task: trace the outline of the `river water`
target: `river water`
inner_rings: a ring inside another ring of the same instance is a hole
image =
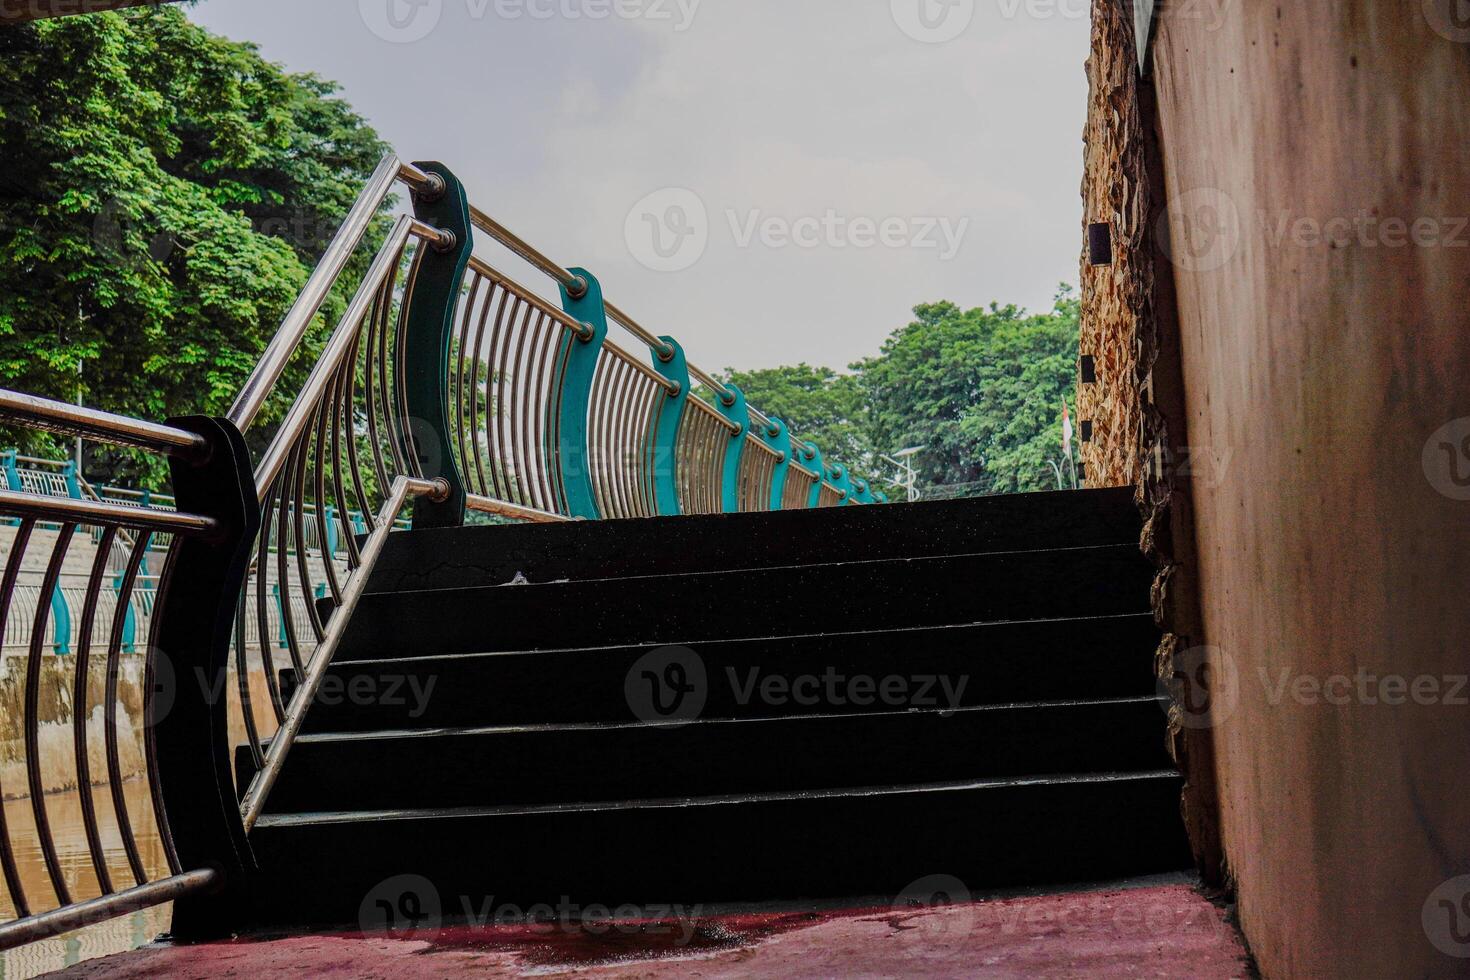
[[[167,930],[172,909],[163,905],[50,940],[0,954],[0,980],[32,977],[88,959],[133,949],[150,942]],[[86,843],[80,791],[74,790],[45,796],[46,810],[56,841],[63,878],[74,902],[101,894]],[[34,913],[56,907],[56,895],[36,840],[31,802],[26,798],[4,802],[5,817],[17,849],[16,857],[24,891]],[[167,865],[154,819],[146,780],[136,779],[123,783],[125,804],[136,835],[141,860],[151,879],[167,875]],[[100,820],[102,843],[114,889],[120,890],[135,884],[121,838],[115,828],[111,790],[103,785],[91,789]],[[0,879],[0,922],[15,918],[15,903]]]

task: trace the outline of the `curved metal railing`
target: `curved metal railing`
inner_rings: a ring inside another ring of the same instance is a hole
[[[23,838],[40,853],[51,894],[42,896],[22,878],[17,862],[17,830],[0,807],[0,872],[17,921],[0,926],[0,949],[217,886],[222,878],[216,869],[181,869],[164,814],[151,741],[154,729],[139,719],[124,719],[119,689],[128,674],[136,688],[147,689],[137,678],[159,676],[154,647],[130,651],[129,612],[137,607],[136,587],[151,535],[163,532],[190,537],[209,537],[217,528],[216,519],[202,514],[146,509],[123,503],[58,495],[35,486],[26,490],[0,490],[0,512],[16,522],[2,529],[6,553],[0,583],[0,634],[10,637],[13,618],[20,612],[29,622],[24,650],[0,659],[7,672],[22,661],[21,754],[30,819]],[[0,390],[0,410],[11,424],[138,448],[189,461],[208,451],[204,439],[195,433]],[[77,842],[56,840],[47,793],[59,783],[78,787],[86,857],[81,868],[62,861],[62,852]],[[64,659],[52,656],[53,603],[41,599],[67,587],[81,600],[75,646]],[[126,754],[147,760],[150,811],[129,811],[122,758]],[[83,530],[100,535],[87,573],[64,572],[74,543]],[[160,837],[166,869],[146,866],[139,843],[141,827]],[[69,718],[53,717],[42,701],[43,686],[63,690],[70,703]],[[116,580],[108,561],[119,538],[130,531],[132,543],[121,576]],[[45,750],[42,729],[69,728],[68,751]],[[126,859],[123,868],[110,861],[103,841],[118,842]],[[20,581],[29,574],[38,578],[35,596],[27,603]],[[99,807],[91,788],[99,783],[109,787],[108,801]],[[66,579],[79,579],[84,585],[63,586]],[[21,787],[0,787],[0,797]],[[131,733],[139,744],[123,743]]]
[[[380,163],[224,419],[148,423],[0,391],[0,417],[20,425],[167,454],[174,472],[175,509],[139,506],[143,501],[0,491],[0,513],[16,518],[0,588],[0,636],[12,607],[23,608],[32,626],[25,641],[26,759],[32,813],[58,908],[38,915],[15,871],[11,832],[0,815],[0,867],[21,919],[0,927],[0,949],[162,901],[194,901],[204,890],[233,888],[252,868],[248,841],[390,533],[403,527],[458,526],[470,510],[499,520],[548,521],[810,508],[872,502],[876,496],[779,421],[746,404],[742,393],[687,362],[673,338],[656,336],[609,302],[591,273],[562,267],[469,203],[460,183],[439,164],[407,165],[390,154]],[[55,640],[51,597],[61,592],[80,609],[72,683],[75,784],[113,786],[112,819],[127,848],[130,886],[123,890],[101,851],[102,815],[88,808],[85,821],[97,895],[83,898],[62,872],[48,825],[38,746],[40,677]],[[153,812],[170,872],[154,881],[137,856],[135,823],[122,798],[117,710],[129,611],[135,608],[144,554],[163,535],[173,535],[146,629],[145,689],[160,669],[205,671],[200,693],[175,684],[179,705],[141,727]],[[412,193],[413,214],[396,217],[337,321],[319,343],[321,311],[400,182]],[[474,253],[476,230],[550,278],[562,300],[552,302]],[[67,548],[82,527],[93,528],[99,545],[84,586],[64,587]],[[254,773],[237,806],[192,808],[235,798],[234,757],[219,740],[235,731],[243,738]],[[242,437],[271,405],[282,409],[265,451],[251,461]],[[88,704],[103,709],[106,778],[93,780]],[[299,391],[280,384],[293,360],[305,349],[319,350]],[[44,561],[25,557],[43,520],[57,528]],[[121,541],[129,545],[116,583],[107,560]],[[616,323],[637,341],[632,352],[607,338]],[[39,576],[34,597],[18,589],[23,572]],[[184,808],[190,819],[169,824],[168,813]]]

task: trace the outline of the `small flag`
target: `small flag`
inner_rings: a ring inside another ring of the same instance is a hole
[[[1065,458],[1070,459],[1072,455],[1072,451],[1071,447],[1073,436],[1073,427],[1067,404],[1063,398],[1062,405],[1062,440]]]

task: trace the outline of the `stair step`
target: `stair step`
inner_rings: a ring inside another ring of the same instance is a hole
[[[1177,807],[1181,781],[1172,771],[883,787],[712,799],[680,799],[578,806],[263,817],[251,839],[262,873],[252,881],[252,909],[258,926],[360,925],[382,899],[397,904],[407,889],[422,912],[458,920],[485,908],[565,903],[576,907],[792,901],[898,895],[919,879],[938,874],[953,875],[975,892],[1010,885],[1092,881],[1182,869],[1191,861]]]
[[[415,531],[391,536],[368,585],[368,592],[391,592],[507,584],[522,576],[531,583],[788,566],[815,561],[862,561],[1032,549],[1138,543],[1142,522],[1129,487],[1062,493],[1027,494],[885,506],[536,525],[490,526]]]
[[[736,721],[698,721],[684,725],[552,726],[423,732],[302,736],[292,748],[291,762],[269,798],[269,812],[376,811],[410,808],[448,809],[478,806],[570,804],[593,799],[638,799],[820,790],[868,783],[891,784],[1065,773],[1156,770],[1169,765],[1162,734],[1164,713],[1155,697],[1111,701],[767,719]],[[253,774],[250,753],[243,747],[236,756],[242,787]]]
[[[366,595],[348,627],[338,660],[637,644],[695,644],[706,640],[889,629],[1048,618],[1148,612],[1153,569],[1134,544],[916,559],[837,563],[740,571]]]
[[[660,657],[662,647],[641,645],[569,650],[471,654],[334,663],[304,727],[314,733],[535,724],[615,723],[654,719],[653,685],[675,658],[693,676],[704,676],[702,718],[711,719],[888,710],[882,698],[873,698],[870,707],[855,703],[848,690],[853,678],[946,678],[961,691],[959,706],[1117,698],[1152,694],[1156,686],[1152,655],[1161,635],[1150,613],[1121,616],[710,641]],[[849,682],[837,688],[845,704],[833,704],[824,682],[819,698],[783,696],[779,687],[747,694],[753,670],[761,682],[773,676],[790,684],[835,673]],[[296,690],[295,672],[286,670],[280,680],[289,697]]]

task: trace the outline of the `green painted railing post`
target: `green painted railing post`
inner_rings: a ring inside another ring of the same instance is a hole
[[[851,481],[849,468],[845,465],[839,463],[831,465],[830,472],[832,485],[837,488],[842,506],[848,506],[855,503],[853,486]]]
[[[823,483],[826,475],[826,469],[822,453],[815,443],[808,441],[801,443],[797,450],[801,465],[816,474],[818,478],[814,483],[810,491],[806,507],[813,510],[818,507]]]
[[[62,472],[67,488],[68,496],[74,499],[81,499],[82,494],[75,460],[68,460],[64,466]]]
[[[454,320],[465,272],[474,246],[467,195],[460,181],[446,168],[437,162],[415,162],[420,170],[443,177],[444,190],[433,197],[416,191],[412,200],[415,217],[454,236],[447,244],[424,244],[405,316],[403,375],[406,408],[405,431],[397,434],[407,457],[415,459],[423,479],[447,479],[452,492],[439,504],[422,495],[414,499],[413,524],[415,528],[460,526],[465,520],[466,487],[453,451],[447,388]]]
[[[743,392],[738,386],[727,383],[724,392],[716,396],[716,410],[738,428],[731,435],[724,460],[722,486],[722,511],[727,514],[739,511],[739,482],[743,453],[752,428],[748,406]]]
[[[555,452],[562,478],[568,514],[573,517],[594,520],[601,517],[593,491],[588,426],[588,416],[591,388],[608,325],[600,282],[583,268],[569,270],[585,286],[581,295],[574,295],[565,284],[561,288],[563,310],[577,322],[592,329],[584,336],[568,335],[562,340],[557,354],[556,375],[561,378],[561,402],[556,424]]]
[[[774,511],[783,509],[784,505],[785,488],[793,458],[793,445],[789,430],[784,421],[778,418],[772,418],[770,426],[756,426],[755,430],[761,433],[763,440],[777,455],[777,461],[773,473],[769,508]]]
[[[678,387],[667,392],[659,411],[646,451],[647,455],[645,471],[653,483],[654,497],[659,516],[678,516],[681,512],[678,496],[678,474],[677,439],[690,392],[690,377],[684,350],[671,336],[659,338],[668,347],[667,354],[655,353],[653,360],[654,370]]]
[[[859,478],[854,481],[855,502],[859,504],[868,505],[875,503],[875,499],[869,481],[864,478]]]
[[[55,655],[69,655],[71,651],[69,642],[71,631],[71,618],[68,604],[59,584],[53,588],[50,600],[51,614],[53,621],[53,644]]]

